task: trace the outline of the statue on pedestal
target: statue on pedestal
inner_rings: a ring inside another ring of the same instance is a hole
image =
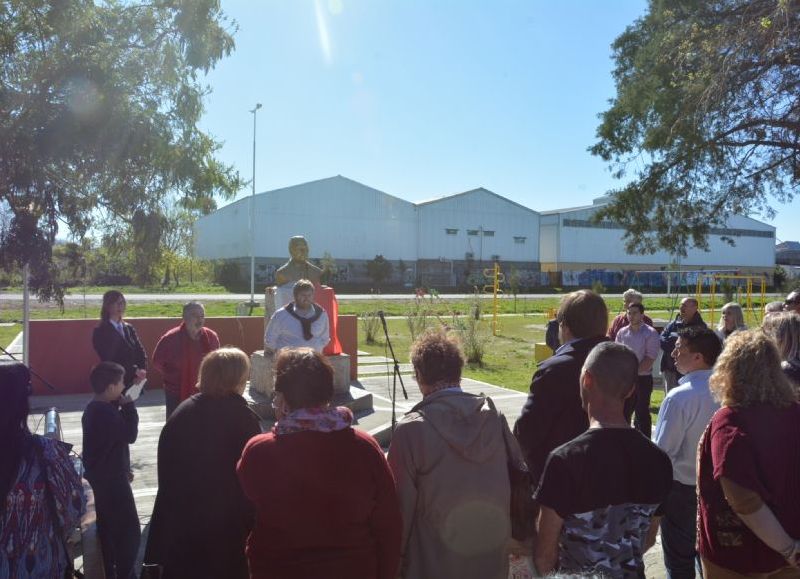
[[[308,260],[309,246],[304,236],[292,236],[289,242],[290,259],[276,271],[276,286],[265,288],[265,351],[255,351],[251,357],[251,390],[266,396],[271,395],[274,387],[273,363],[275,352],[284,347],[309,346],[325,354],[334,366],[334,388],[337,393],[348,393],[350,386],[350,357],[342,351],[342,345],[338,338],[338,306],[333,288],[320,285],[322,270]],[[298,288],[298,294],[294,292],[295,285],[302,280]],[[272,412],[267,403],[264,407],[265,412]]]
[[[309,246],[304,236],[294,236],[290,238],[288,247],[290,256],[289,260],[276,271],[276,285],[280,293],[286,286],[290,290],[295,282],[304,279],[311,281],[315,285],[320,285],[322,270],[318,267],[308,261],[309,251]],[[285,306],[287,302],[275,305],[279,307]]]
[[[267,326],[275,312],[293,302],[295,298],[293,291],[295,283],[301,280],[308,280],[314,285],[314,299],[325,311],[329,320],[330,343],[325,349],[325,354],[341,354],[341,346],[337,336],[337,329],[338,307],[333,289],[320,285],[322,270],[308,260],[309,246],[304,236],[298,235],[290,238],[288,247],[290,255],[290,259],[276,271],[276,287],[267,288],[265,299],[265,322]]]

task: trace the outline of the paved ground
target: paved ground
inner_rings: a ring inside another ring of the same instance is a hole
[[[138,441],[131,447],[132,466],[135,476],[132,486],[145,538],[157,490],[156,458],[158,437],[165,420],[164,400],[162,391],[149,391],[137,402],[140,418]],[[391,423],[391,393],[393,386],[390,366],[387,359],[377,356],[368,358],[364,357],[359,360],[360,379],[355,386],[365,389],[373,395],[374,412],[357,414],[357,426],[375,434],[381,440],[388,433]],[[28,422],[32,431],[43,432],[43,414],[50,406],[57,406],[60,411],[63,439],[74,445],[74,450],[80,454],[82,433],[80,421],[83,409],[91,397],[90,393],[77,395],[35,397],[31,399],[32,412]],[[466,391],[486,394],[492,397],[498,407],[508,418],[511,424],[518,417],[526,396],[522,393],[505,389],[482,382],[465,379],[462,385]],[[407,401],[403,397],[398,383],[396,411],[398,417],[407,411],[422,398],[408,365],[401,365],[401,376],[409,397]],[[660,546],[658,544],[646,557],[647,577],[664,578],[664,572]],[[514,579],[524,579],[525,574],[517,574]],[[271,423],[265,421],[262,426],[267,429]]]

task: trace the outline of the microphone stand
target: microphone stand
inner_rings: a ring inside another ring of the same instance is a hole
[[[385,337],[393,362],[393,384],[391,402],[391,429],[393,433],[396,426],[396,411],[397,383],[399,379],[404,397],[408,401],[408,395],[401,376],[399,364],[394,352],[389,336],[386,322],[383,311],[378,311],[377,314],[381,321]]]

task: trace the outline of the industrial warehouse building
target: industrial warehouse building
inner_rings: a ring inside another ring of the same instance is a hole
[[[366,265],[379,254],[393,264],[392,279],[382,285],[422,285],[441,288],[482,284],[481,271],[497,260],[508,278],[513,271],[521,287],[587,286],[598,280],[608,287],[631,284],[638,278],[640,285],[664,286],[666,276],[657,272],[673,268],[677,261],[665,251],[651,255],[627,254],[622,241],[624,230],[616,223],[591,221],[592,214],[609,199],[601,197],[588,206],[540,213],[482,188],[419,203],[413,203],[340,176],[256,194],[254,241],[257,283],[272,283],[275,271],[288,257],[288,238],[303,234],[309,242],[311,257],[323,265],[335,264],[334,282],[341,286],[371,284]],[[694,249],[678,262],[682,269],[736,271],[749,274],[772,274],[775,262],[775,228],[746,216],[731,216],[723,228],[714,229],[709,239],[710,252]],[[195,226],[196,254],[199,258],[231,261],[239,265],[243,279],[249,279],[250,233],[250,210],[252,199],[245,197],[198,220]],[[731,247],[722,237],[734,238],[736,245]]]

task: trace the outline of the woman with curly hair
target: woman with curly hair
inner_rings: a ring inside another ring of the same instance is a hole
[[[797,556],[800,551],[800,473],[800,408],[792,386],[782,371],[780,357],[774,341],[761,330],[750,331],[744,330],[729,336],[710,379],[711,391],[722,407],[713,417],[700,442],[698,464],[698,547],[705,578],[764,577],[780,572],[781,577],[799,577]]]
[[[765,332],[773,338],[777,344],[782,361],[782,369],[787,376],[794,384],[796,388],[800,388],[800,315],[791,312],[770,315],[765,318],[762,326]]]

